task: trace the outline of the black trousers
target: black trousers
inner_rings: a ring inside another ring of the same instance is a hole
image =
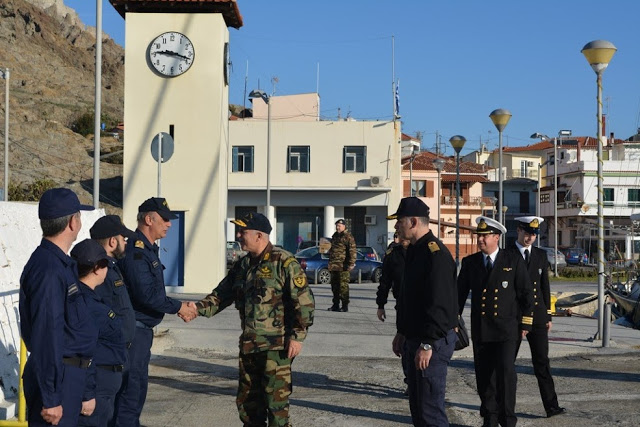
[[[486,342],[478,343],[473,340],[474,362],[478,394],[481,400],[480,415],[485,418],[485,423],[494,426],[499,422],[503,427],[512,427],[516,425],[517,419],[515,413],[517,379],[515,369],[515,357],[518,344],[518,339],[499,342]]]
[[[531,351],[532,363],[539,388],[541,397],[546,412],[559,406],[554,383],[551,373],[550,363],[548,355],[549,351],[548,334],[546,325],[534,324],[532,329],[526,336]],[[519,349],[521,340],[518,343],[518,351]]]

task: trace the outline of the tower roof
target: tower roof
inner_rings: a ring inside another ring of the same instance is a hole
[[[145,13],[218,13],[222,14],[227,26],[239,29],[243,24],[243,20],[238,7],[236,0],[109,0],[112,5],[120,15],[124,18],[126,12]]]

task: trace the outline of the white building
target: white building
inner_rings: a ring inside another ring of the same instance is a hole
[[[230,149],[228,155],[228,203],[227,216],[229,220],[252,210],[266,213],[267,173],[269,174],[269,189],[272,209],[269,215],[274,226],[271,238],[274,243],[292,251],[296,250],[298,241],[315,240],[320,237],[332,235],[335,230],[335,221],[340,218],[345,219],[358,244],[372,246],[380,252],[386,248],[393,225],[385,217],[397,207],[401,197],[400,161],[401,157],[400,123],[392,121],[319,121],[319,96],[315,93],[291,96],[272,96],[270,100],[271,108],[270,137],[268,137],[268,110],[263,98],[253,99],[254,118],[240,120],[230,120],[229,125]],[[235,240],[235,226],[227,221],[227,240]]]

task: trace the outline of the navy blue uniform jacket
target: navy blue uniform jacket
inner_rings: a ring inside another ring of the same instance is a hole
[[[103,303],[110,307],[121,320],[122,324],[122,332],[125,343],[130,343],[133,339],[135,332],[135,315],[124,279],[116,262],[116,260],[110,257],[109,259],[108,272],[104,283],[95,289],[95,293],[101,297]]]

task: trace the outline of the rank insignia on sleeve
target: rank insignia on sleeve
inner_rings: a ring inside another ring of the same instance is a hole
[[[114,286],[117,287],[123,286],[124,284],[123,280],[117,280],[115,281],[114,282]]]
[[[114,319],[116,316],[115,312],[111,310],[108,312],[108,316],[110,319]]]
[[[141,240],[137,240],[135,243],[135,247],[137,248],[144,249],[144,242]]]
[[[78,287],[76,283],[72,283],[74,284],[69,285],[67,289],[67,296],[70,296],[78,292]]]
[[[304,286],[306,282],[305,277],[299,276],[297,277],[295,277],[293,281],[294,281],[294,285],[299,288],[305,287]]]
[[[157,261],[153,261],[152,266],[153,268],[157,268],[159,266],[159,262]]]
[[[434,241],[428,243],[428,247],[431,252],[434,253],[440,250],[439,245]]]

